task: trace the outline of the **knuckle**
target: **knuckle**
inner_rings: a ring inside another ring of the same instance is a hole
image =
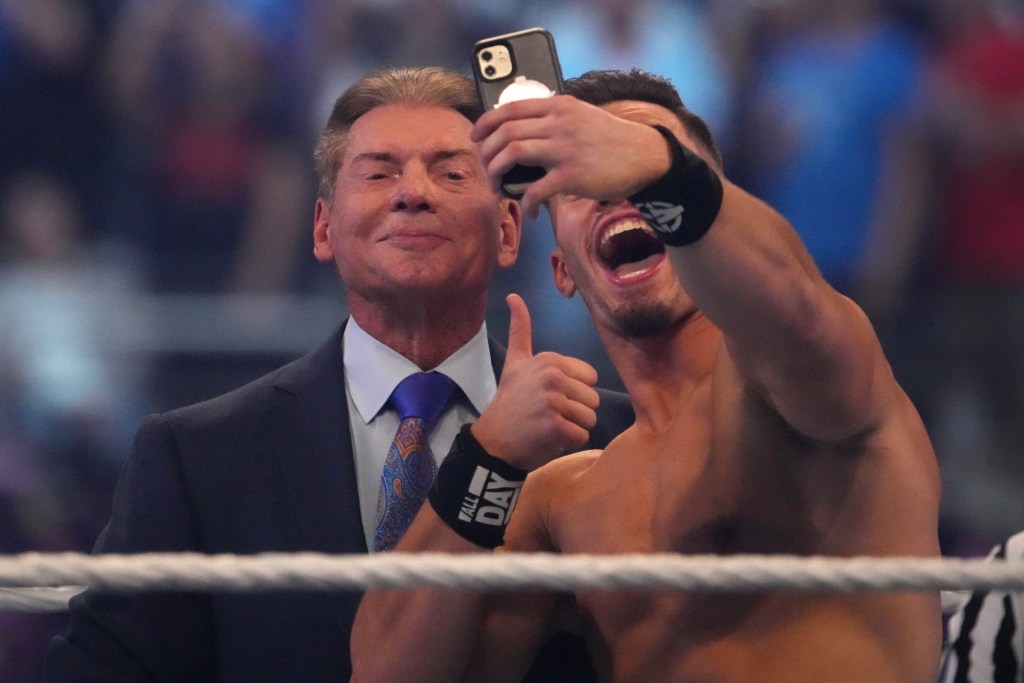
[[[564,375],[559,368],[549,364],[545,364],[540,370],[540,374],[543,386],[547,389],[554,390],[558,388]]]
[[[520,140],[512,140],[506,145],[505,149],[511,156],[516,157],[520,156],[526,152],[526,144]]]

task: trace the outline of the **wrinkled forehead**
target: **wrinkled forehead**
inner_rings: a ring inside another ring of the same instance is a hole
[[[407,103],[394,103],[375,107],[361,116],[352,124],[342,163],[356,156],[368,154],[431,154],[441,150],[459,150],[478,155],[477,147],[470,139],[472,122],[456,110],[442,106]]]

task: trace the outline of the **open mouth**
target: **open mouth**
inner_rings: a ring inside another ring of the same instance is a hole
[[[601,235],[597,251],[598,256],[605,267],[618,279],[623,280],[637,278],[654,269],[666,254],[664,246],[650,227],[643,219],[638,217],[619,221]]]

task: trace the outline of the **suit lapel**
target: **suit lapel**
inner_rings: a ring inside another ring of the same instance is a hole
[[[281,399],[275,402],[266,417],[266,436],[274,441],[281,484],[299,523],[292,526],[301,534],[296,541],[296,549],[335,553],[367,553],[361,519],[346,396],[341,344],[343,325],[320,348],[286,368],[274,387]]]
[[[299,535],[289,543],[295,551],[305,550],[335,553],[367,553],[362,523],[345,387],[344,366],[342,355],[343,324],[321,347],[283,369],[274,386],[276,397],[266,412],[261,431],[274,450],[281,490],[298,523],[290,525]],[[499,379],[506,353],[505,348],[490,336],[488,341],[494,375]]]
[[[492,365],[496,379],[500,380],[502,370],[505,360],[507,349],[500,344],[495,338],[489,335],[488,338],[488,343]]]

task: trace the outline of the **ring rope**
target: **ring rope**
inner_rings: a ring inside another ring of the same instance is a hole
[[[65,586],[54,588],[42,587],[0,588],[0,612],[51,613],[68,611],[70,598],[85,590],[84,586]],[[940,591],[942,614],[950,614],[968,599],[971,591]]]
[[[761,555],[726,556],[661,554],[567,555],[544,553],[512,553],[456,555],[437,553],[388,553],[369,555],[331,555],[316,553],[268,553],[253,555],[178,553],[149,553],[126,555],[33,552],[0,557],[0,593],[0,607],[7,608],[3,600],[31,601],[33,591],[15,587],[60,587],[65,601],[78,585],[114,592],[157,590],[241,592],[260,591],[311,591],[432,588],[459,590],[594,589],[686,590],[747,593],[768,590],[850,593],[868,591],[919,590],[1024,590],[1024,562],[953,558],[869,557],[840,558],[817,556]],[[54,610],[62,598],[50,597],[48,603]]]
[[[63,612],[68,610],[68,601],[75,595],[86,589],[82,586],[63,586],[61,587],[38,587],[0,588],[0,612],[43,613]]]

